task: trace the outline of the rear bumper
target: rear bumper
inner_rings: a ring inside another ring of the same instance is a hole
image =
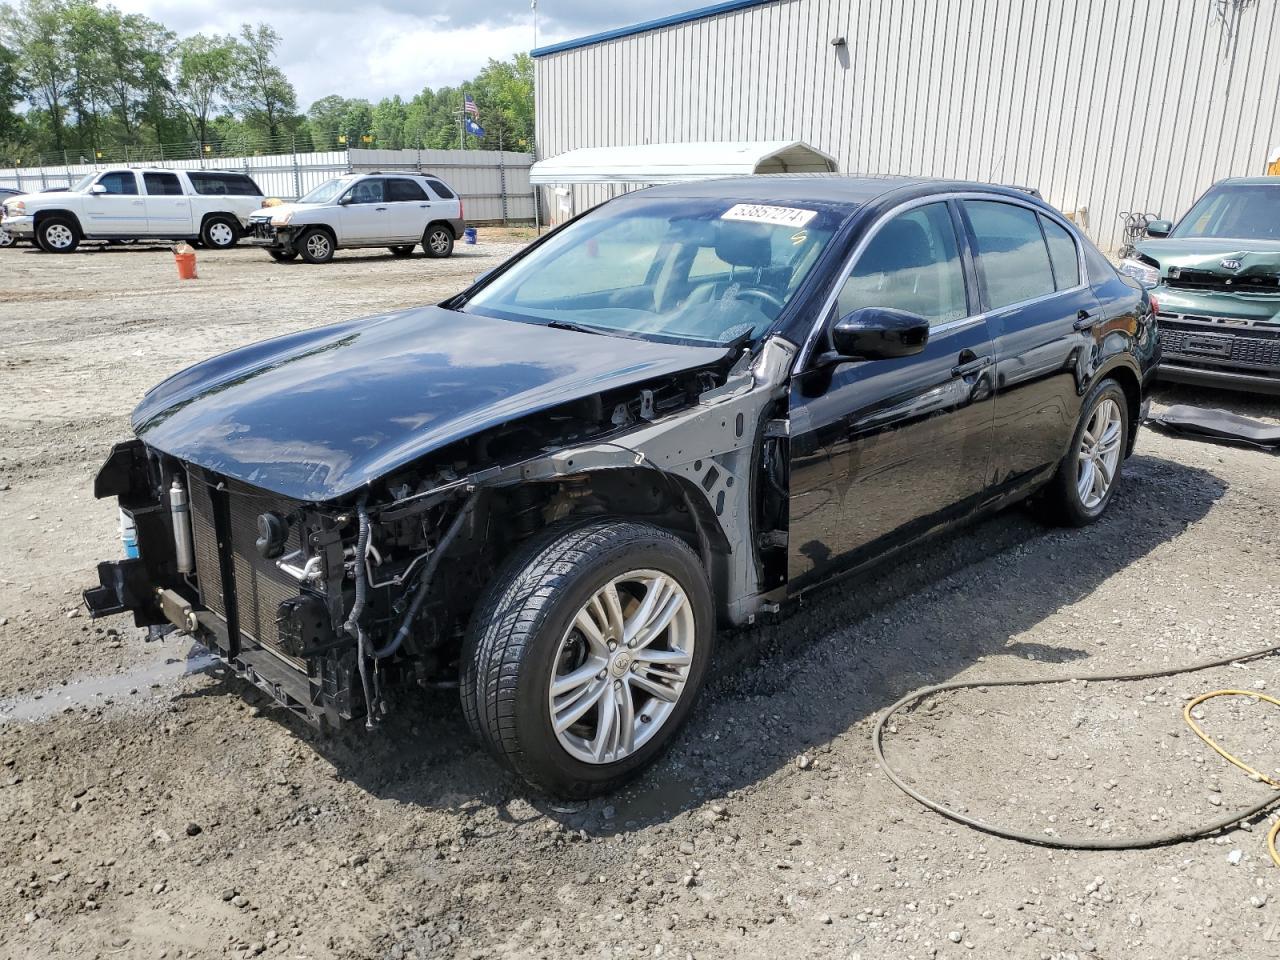
[[[1219,368],[1185,366],[1173,361],[1165,361],[1157,368],[1157,378],[1161,381],[1238,390],[1271,395],[1280,395],[1280,368],[1271,376]]]

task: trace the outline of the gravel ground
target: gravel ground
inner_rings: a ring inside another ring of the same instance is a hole
[[[358,730],[323,739],[216,671],[181,637],[150,644],[122,618],[91,624],[77,610],[96,561],[119,554],[114,509],[91,499],[91,479],[111,443],[127,434],[127,414],[149,384],[212,352],[304,327],[441,298],[519,248],[520,236],[482,230],[481,244],[447,261],[395,260],[380,252],[343,253],[328,268],[275,264],[254,249],[200,254],[201,280],[181,285],[163,248],[106,248],[55,258],[23,248],[0,251],[0,530],[0,955],[7,957],[735,957],[1220,958],[1280,955],[1280,892],[1264,846],[1267,818],[1212,839],[1145,852],[1074,853],[1020,845],[970,831],[918,808],[875,768],[868,735],[879,710],[910,689],[944,680],[1126,670],[1200,660],[1275,643],[1280,613],[1280,458],[1144,432],[1108,517],[1087,531],[1046,530],[1018,508],[922,549],[872,578],[828,588],[788,619],[720,638],[717,677],[672,752],[632,789],[588,804],[562,805],[531,794],[499,771],[469,739],[452,695],[438,695],[371,738]],[[967,812],[1035,832],[1123,837],[1207,821],[1264,795],[1188,733],[1179,716],[1187,696],[1224,686],[1278,689],[1275,659],[1161,681],[977,690],[934,698],[895,720],[887,751],[920,785]],[[1239,701],[1206,704],[1206,726],[1265,770],[1280,769],[1280,715]],[[1276,405],[1225,394],[1165,389],[1156,402],[1197,402],[1275,418]]]

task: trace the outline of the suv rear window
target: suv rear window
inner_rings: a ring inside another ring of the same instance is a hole
[[[199,195],[263,196],[263,192],[251,178],[244,174],[226,173],[202,171],[198,172],[192,171],[187,174],[194,189]]]
[[[387,183],[387,200],[392,202],[421,201],[429,199],[426,193],[417,182],[406,179],[389,179]]]
[[[427,178],[426,182],[440,199],[453,199],[457,196],[453,191],[440,180],[433,178]]]

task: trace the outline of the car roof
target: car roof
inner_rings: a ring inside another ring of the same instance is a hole
[[[693,181],[651,187],[634,196],[686,198],[713,198],[726,197],[764,202],[795,202],[824,203],[851,207],[860,206],[898,192],[917,194],[966,191],[988,192],[1023,198],[1039,198],[1038,193],[1029,188],[966,181],[893,175],[850,175],[827,173],[792,173],[788,174],[767,174]]]
[[[1215,186],[1224,184],[1241,185],[1261,185],[1280,186],[1280,176],[1255,176],[1251,177],[1237,177],[1224,179],[1215,184]]]

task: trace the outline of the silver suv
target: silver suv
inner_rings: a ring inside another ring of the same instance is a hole
[[[376,172],[365,174],[354,174],[326,181],[296,202],[259,209],[249,216],[249,242],[264,247],[269,255],[280,263],[300,257],[308,263],[327,263],[338,249],[385,246],[396,256],[410,256],[419,243],[430,258],[450,257],[455,242],[465,227],[462,201],[454,190],[434,175]]]

